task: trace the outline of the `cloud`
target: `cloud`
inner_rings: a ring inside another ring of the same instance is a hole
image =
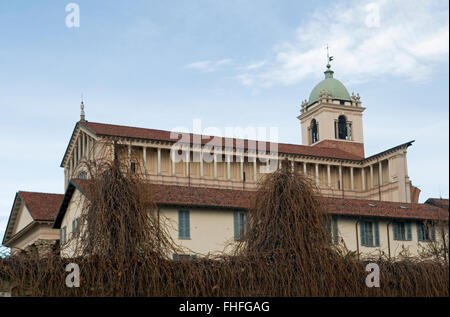
[[[263,61],[252,63],[248,65],[244,66],[241,66],[236,68],[237,70],[241,70],[250,71],[258,69],[262,67],[268,63],[266,62],[268,61],[264,60]]]
[[[231,64],[232,60],[230,59],[221,59],[223,60],[214,61],[210,61],[210,60],[194,62],[189,64],[185,66],[185,68],[192,69],[204,72],[213,72],[221,70],[224,66]]]
[[[276,85],[290,85],[312,76],[320,76],[326,65],[326,43],[330,48],[330,55],[334,56],[333,68],[340,78],[348,78],[353,82],[367,82],[383,76],[392,76],[412,80],[424,80],[439,68],[439,63],[448,63],[449,45],[449,28],[448,5],[446,1],[399,0],[397,1],[375,0],[376,1],[358,1],[349,6],[340,2],[327,8],[323,8],[310,14],[297,29],[295,39],[289,42],[279,43],[273,48],[273,55],[269,62],[259,65],[258,70],[250,74],[247,68],[235,77],[245,86],[258,85],[264,87]]]

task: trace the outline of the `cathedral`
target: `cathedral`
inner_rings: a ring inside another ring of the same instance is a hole
[[[308,99],[302,102],[298,117],[301,128],[301,145],[259,142],[254,140],[216,137],[86,121],[83,102],[80,120],[76,123],[61,162],[64,173],[64,190],[62,194],[35,193],[18,191],[15,197],[2,244],[11,248],[11,254],[31,248],[44,250],[57,241],[64,247],[62,256],[70,257],[74,255],[70,246],[73,242],[72,235],[78,225],[83,201],[89,198],[87,191],[90,175],[82,161],[119,158],[127,163],[129,171],[142,173],[152,185],[161,218],[175,241],[186,250],[186,254],[173,254],[174,260],[181,256],[196,256],[229,251],[241,237],[251,197],[264,174],[280,166],[281,161],[288,160],[293,173],[301,173],[310,178],[320,191],[321,199],[333,220],[332,228],[333,242],[362,256],[384,256],[395,259],[405,255],[419,255],[422,249],[441,238],[448,222],[448,199],[431,199],[432,203],[418,204],[420,190],[413,186],[408,174],[407,152],[414,140],[366,157],[364,149],[363,122],[364,108],[359,94],[350,94],[345,86],[336,78],[328,62],[324,79],[313,88]]]

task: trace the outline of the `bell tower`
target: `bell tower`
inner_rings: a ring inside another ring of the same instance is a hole
[[[301,113],[297,118],[301,121],[302,141],[302,145],[318,146],[332,148],[338,148],[364,158],[364,146],[362,114],[365,109],[361,105],[360,95],[352,93],[351,97],[345,86],[338,80],[333,77],[334,72],[331,69],[330,61],[334,59],[328,55],[328,60],[327,69],[324,73],[326,78],[318,83],[311,92],[308,100],[304,100],[301,105]]]

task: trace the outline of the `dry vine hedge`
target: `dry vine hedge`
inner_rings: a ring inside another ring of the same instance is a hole
[[[268,174],[260,184],[250,211],[247,233],[231,255],[224,254],[190,260],[172,261],[169,256],[180,251],[164,228],[160,227],[155,205],[152,200],[151,188],[138,173],[129,173],[116,157],[112,164],[105,163],[96,165],[90,171],[92,179],[81,223],[86,223],[85,230],[80,231],[75,248],[78,258],[62,259],[58,250],[42,258],[30,255],[19,255],[0,262],[0,279],[6,279],[14,283],[14,295],[21,296],[268,296],[449,296],[449,266],[436,261],[418,261],[408,260],[397,262],[379,260],[381,284],[379,288],[368,288],[365,283],[367,274],[365,262],[341,255],[330,242],[331,237],[326,224],[330,220],[317,198],[316,191],[307,178],[291,173],[287,165],[272,174]],[[68,288],[65,284],[65,265],[72,262],[80,265],[81,279],[79,288]]]

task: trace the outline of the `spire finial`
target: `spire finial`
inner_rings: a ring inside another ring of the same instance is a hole
[[[80,109],[81,107],[80,120],[81,122],[85,122],[85,115],[84,108],[83,95],[81,95],[81,102]]]
[[[329,70],[331,67],[330,63],[334,58],[334,56],[330,56],[329,53],[329,48],[328,43],[326,47],[327,53],[327,65],[326,65]]]

